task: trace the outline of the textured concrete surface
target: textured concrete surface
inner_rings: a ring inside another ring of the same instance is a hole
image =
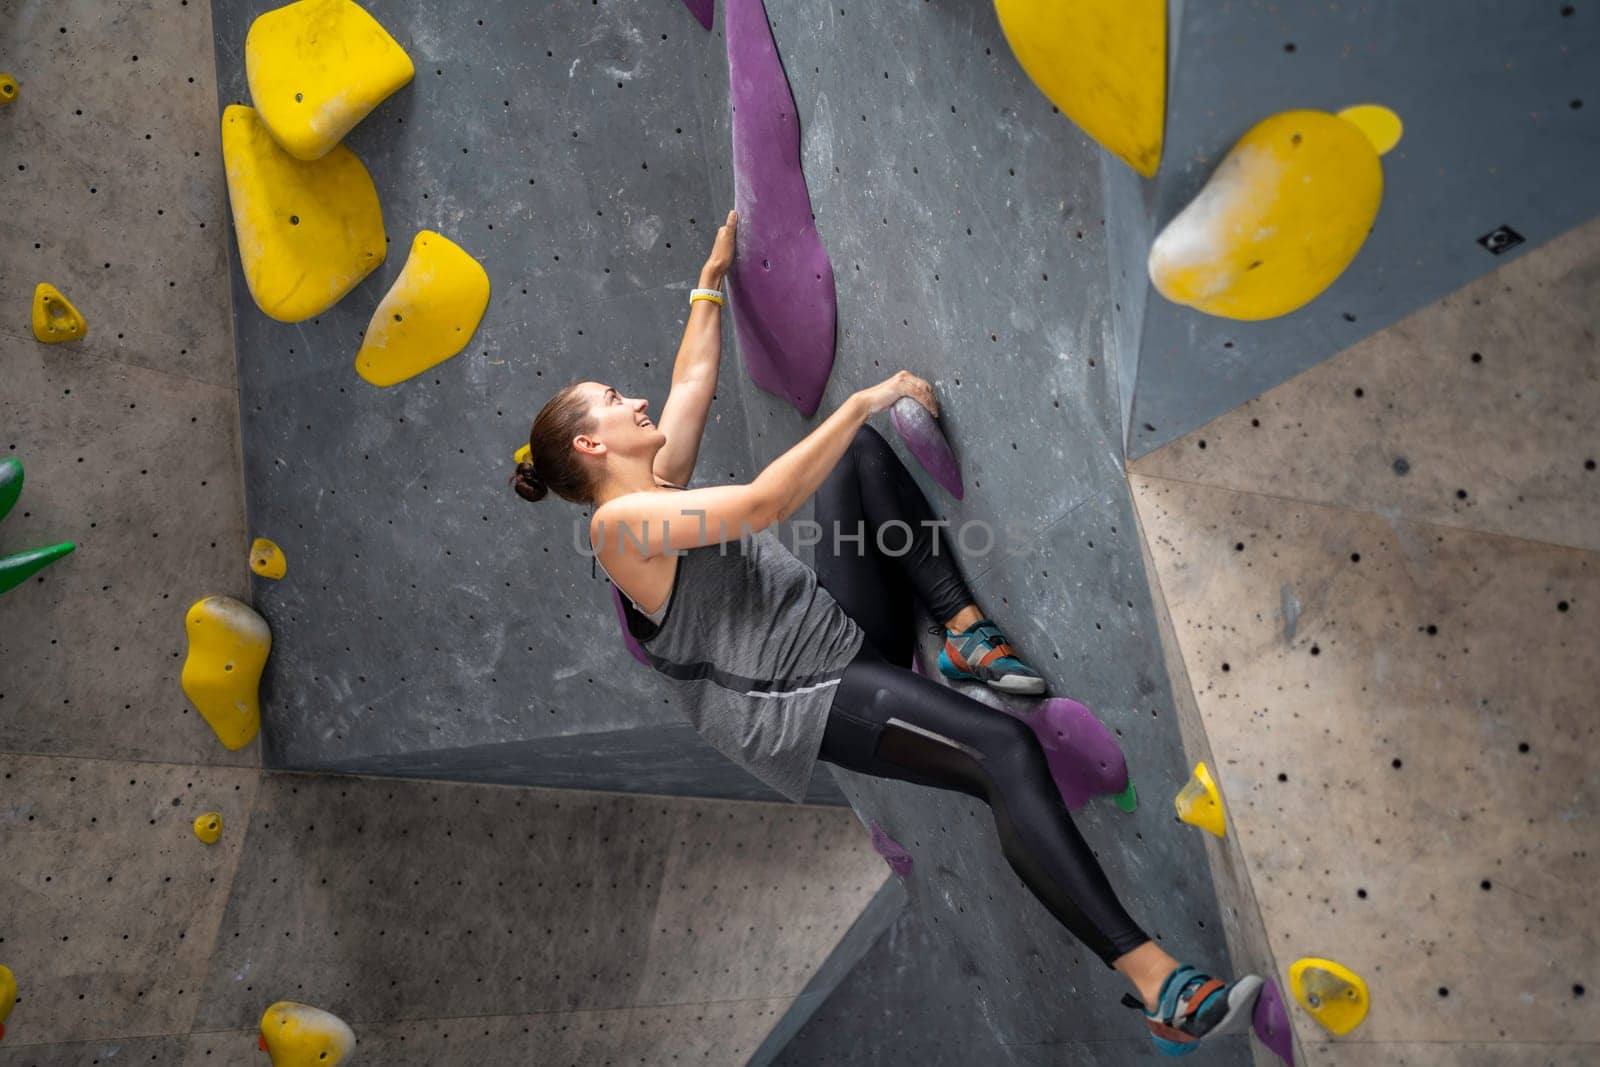
[[[0,751],[256,766],[257,745],[229,754],[184,700],[178,682],[185,646],[183,614],[196,599],[218,593],[249,599],[229,289],[223,280],[227,218],[216,129],[209,12],[203,4],[174,8],[158,22],[153,3],[0,6],[0,39],[19,44],[4,62],[20,84],[19,98],[0,113],[7,165],[0,169],[0,298],[10,311],[0,329],[7,388],[0,392],[0,450],[25,464],[24,495],[0,528],[0,548],[8,552],[71,539],[78,549],[5,596],[0,632]],[[38,281],[50,281],[86,315],[88,334],[77,342],[44,346],[33,339],[27,316]]]
[[[1600,213],[1600,189],[1590,177],[1600,164],[1600,10],[1589,4],[1456,4],[1443,20],[1428,6],[1288,0],[1185,0],[1176,11],[1163,169],[1152,182],[1142,182],[1126,168],[1110,169],[1113,243],[1124,251],[1113,276],[1119,358],[1132,391],[1126,390],[1128,456],[1142,456],[1463,285]],[[1145,242],[1190,202],[1240,135],[1265,116],[1292,108],[1339,109],[1372,101],[1394,109],[1406,125],[1404,140],[1383,159],[1385,197],[1372,233],[1352,265],[1317,300],[1283,318],[1252,323],[1211,317],[1146,293]],[[1476,242],[1502,224],[1517,231],[1526,242],[1496,257]],[[1131,223],[1126,209],[1140,206],[1147,217]]]
[[[1326,954],[1364,975],[1373,993],[1370,1018],[1353,1033],[1333,1040],[1296,1006],[1291,1009],[1306,1063],[1584,1063],[1600,1056],[1590,973],[1600,933],[1585,889],[1600,873],[1588,828],[1600,803],[1593,763],[1600,560],[1593,547],[1594,476],[1581,460],[1597,443],[1585,399],[1593,389],[1595,348],[1587,310],[1600,231],[1591,225],[1559,239],[1140,461],[1130,483],[1231,822],[1227,851],[1238,855],[1261,914],[1280,980],[1296,957]],[[1394,455],[1413,456],[1404,476],[1391,466]]]

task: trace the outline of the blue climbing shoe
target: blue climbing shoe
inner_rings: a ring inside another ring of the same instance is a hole
[[[1248,975],[1227,984],[1185,963],[1176,968],[1162,984],[1155,1012],[1145,1012],[1143,1003],[1131,995],[1124,995],[1122,1002],[1143,1012],[1157,1050],[1167,1056],[1185,1056],[1197,1050],[1205,1038],[1239,1031],[1249,1025],[1263,982],[1259,976]]]
[[[1005,636],[991,620],[981,619],[961,633],[941,628],[946,640],[939,656],[939,669],[945,677],[954,680],[977,680],[1003,692],[1021,695],[1042,695],[1046,689],[1045,679],[1018,658]]]

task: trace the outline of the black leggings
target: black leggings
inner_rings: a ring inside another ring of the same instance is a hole
[[[992,810],[1005,858],[1042,904],[1107,965],[1150,939],[1125,912],[1093,854],[1072,821],[1032,729],[1024,722],[910,670],[916,639],[913,598],[921,601],[940,624],[974,601],[936,525],[926,498],[880,433],[865,425],[815,496],[815,521],[822,527],[814,564],[820,583],[866,633],[861,651],[847,668],[833,700],[819,759],[860,773],[962,792],[986,802]],[[911,529],[910,550],[895,556],[908,537],[899,525],[891,526],[882,537],[887,553],[878,548],[877,530],[898,519]],[[860,530],[866,533],[861,543],[846,539]]]

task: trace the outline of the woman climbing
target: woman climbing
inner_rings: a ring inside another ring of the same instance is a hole
[[[1247,1026],[1262,979],[1251,975],[1228,984],[1169,956],[1127,915],[1062,800],[1031,727],[909,669],[915,649],[914,599],[944,624],[940,672],[1012,692],[1043,693],[1044,685],[979,608],[942,541],[928,502],[899,459],[866,420],[906,396],[939,414],[930,384],[905,371],[847,398],[823,423],[748,483],[688,489],[720,362],[719,286],[733,258],[737,214],[730,212],[702,272],[659,427],[649,419],[649,402],[595,381],[572,382],[544,404],[530,429],[531,462],[520,462],[511,480],[518,495],[535,502],[550,492],[594,509],[588,528],[596,557],[623,595],[626,621],[651,667],[676,683],[691,723],[715,748],[790,799],[801,802],[817,762],[977,797],[992,809],[1004,856],[1027,886],[1073,935],[1132,984],[1157,1048],[1171,1056],[1193,1052],[1203,1039]],[[813,497],[822,535],[813,572],[768,529],[792,515]],[[878,535],[891,522],[910,527],[909,547],[897,556],[883,550],[904,532]]]

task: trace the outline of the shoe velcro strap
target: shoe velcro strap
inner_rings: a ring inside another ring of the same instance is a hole
[[[1175,1020],[1178,1013],[1178,1002],[1186,986],[1194,979],[1203,979],[1207,976],[1191,965],[1182,964],[1169,975],[1163,984],[1159,998],[1157,1012],[1157,1018]]]
[[[1211,978],[1199,987],[1184,1003],[1181,1013],[1184,1025],[1193,1020],[1197,1012],[1211,994],[1218,990],[1225,988],[1226,983],[1216,978]]]
[[[1014,650],[1004,643],[994,646],[977,661],[978,666],[987,666],[999,658],[1014,657]]]

